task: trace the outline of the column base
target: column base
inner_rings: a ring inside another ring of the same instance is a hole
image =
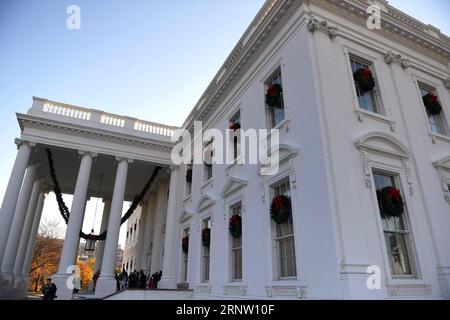
[[[21,274],[14,274],[13,278],[13,282],[12,287],[14,289],[23,289],[23,278]]]
[[[14,277],[13,273],[2,273],[4,272],[0,273],[0,290],[9,290],[13,289]]]
[[[22,300],[26,298],[26,291],[21,289],[0,289],[0,300]]]
[[[95,296],[97,298],[103,298],[112,294],[116,293],[117,289],[117,283],[116,279],[112,276],[103,276],[105,277],[100,276],[96,283]]]
[[[158,289],[177,289],[177,284],[174,278],[170,277],[164,277],[164,275],[158,283]]]
[[[71,275],[72,274],[56,274],[52,276],[51,275],[52,282],[56,285],[57,289],[56,296],[56,300],[71,300],[73,296],[73,289],[70,289],[67,284],[67,281]]]

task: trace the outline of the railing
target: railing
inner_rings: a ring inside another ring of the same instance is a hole
[[[50,117],[60,118],[70,118],[75,119],[78,121],[87,121],[93,125],[98,124],[105,126],[111,127],[111,129],[119,131],[126,131],[132,134],[152,134],[167,137],[171,137],[173,134],[176,127],[169,126],[146,121],[129,117],[117,115],[96,110],[83,108],[51,101],[39,98],[32,98],[34,99],[32,108],[30,109],[29,114],[36,115],[43,113],[49,114]]]

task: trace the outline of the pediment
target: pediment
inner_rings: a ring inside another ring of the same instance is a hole
[[[181,223],[186,221],[192,218],[194,213],[192,210],[188,209],[184,209],[182,214],[178,220]]]
[[[197,206],[197,211],[200,212],[209,208],[210,207],[215,205],[216,201],[215,197],[209,194],[204,194],[200,199]]]
[[[437,168],[441,168],[445,169],[450,170],[450,156],[448,156],[444,158],[433,163],[433,165]]]
[[[393,136],[390,135],[383,132],[373,132],[368,134],[357,140],[355,144],[358,149],[360,149],[378,152],[395,156],[402,158],[410,158],[410,153],[407,147],[399,140]]]
[[[224,198],[233,193],[238,191],[247,185],[248,181],[243,179],[241,179],[234,177],[230,177],[227,181],[223,189],[221,194]]]

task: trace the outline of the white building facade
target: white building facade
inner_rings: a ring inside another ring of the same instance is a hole
[[[87,197],[95,192],[99,174],[107,177],[102,195],[106,205],[101,231],[107,230],[106,241],[98,241],[96,256],[101,273],[96,292],[100,298],[114,293],[113,269],[124,201],[132,201],[157,167],[161,169],[141,204],[139,230],[133,249],[133,270],[163,271],[159,288],[174,289],[181,285],[191,288],[198,297],[317,299],[371,299],[450,298],[450,39],[431,26],[422,23],[396,10],[383,0],[370,1],[381,9],[381,29],[368,30],[368,1],[346,0],[268,0],[181,127],[192,131],[195,121],[201,121],[204,129],[214,128],[224,132],[234,123],[242,129],[280,129],[279,170],[273,175],[262,175],[262,166],[249,164],[214,165],[173,165],[170,154],[174,145],[170,137],[176,128],[36,98],[28,114],[17,114],[22,131],[17,157],[2,205],[0,243],[2,297],[18,297],[26,282],[27,268],[45,193],[52,187],[44,152],[47,147],[52,150],[62,191],[74,195],[59,273],[54,276],[60,299],[69,299],[72,293],[64,288],[68,267],[74,263]],[[289,202],[291,214],[280,222],[271,217],[271,206],[277,206],[275,199]],[[388,215],[382,200],[402,201],[401,212]],[[230,234],[230,222],[236,215],[242,223],[241,233]],[[426,102],[426,96],[442,107],[438,110],[432,109]],[[276,103],[267,102],[269,91],[276,96]],[[382,190],[390,191],[387,199],[382,197]],[[356,79],[360,70],[365,83]]]

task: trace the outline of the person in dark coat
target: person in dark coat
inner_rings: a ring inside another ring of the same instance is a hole
[[[145,289],[146,287],[147,277],[144,272],[143,270],[140,270],[138,277],[138,288],[141,289]]]
[[[43,300],[53,300],[57,297],[56,294],[57,288],[55,284],[53,282],[52,284],[51,278],[47,278],[46,283],[43,287],[42,291],[44,295]]]

